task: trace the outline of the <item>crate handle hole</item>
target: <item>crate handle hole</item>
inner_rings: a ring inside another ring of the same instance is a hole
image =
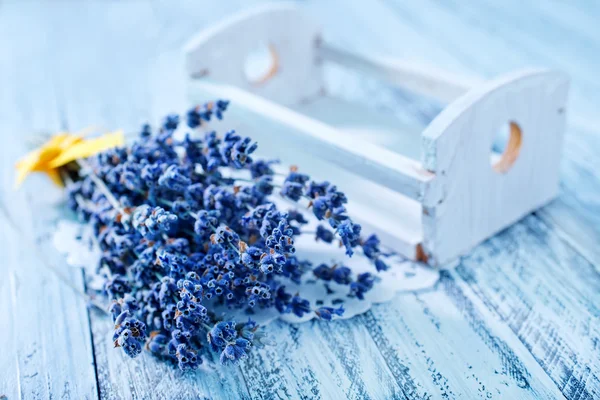
[[[513,121],[502,125],[498,130],[493,140],[491,149],[490,160],[493,169],[497,172],[502,174],[508,172],[518,158],[522,143],[522,131],[519,125]]]
[[[261,85],[265,83],[275,76],[279,68],[279,61],[278,54],[275,48],[272,44],[264,43],[260,43],[256,47],[252,49],[245,59],[243,70],[244,76],[250,84],[257,85]]]

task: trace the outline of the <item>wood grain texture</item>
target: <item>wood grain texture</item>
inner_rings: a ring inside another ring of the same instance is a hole
[[[553,398],[560,395],[527,350],[501,322],[489,313],[480,311],[479,300],[445,272],[436,290],[415,295],[402,296],[388,306],[378,306],[362,318],[396,375],[396,379],[403,382],[403,387],[411,398],[443,397],[448,398]]]
[[[91,338],[85,302],[44,267],[29,245],[10,227],[4,217],[0,217],[3,261],[0,265],[2,285],[2,307],[10,306],[11,311],[1,317],[3,335],[0,378],[0,394],[10,399],[29,399],[62,398],[92,399],[97,397]],[[0,149],[1,181],[0,198],[25,235],[42,244],[57,214],[54,204],[58,191],[40,179],[34,179],[31,186],[15,191],[13,165],[17,158],[27,150],[23,139],[40,129],[60,129],[60,121],[56,112],[57,98],[51,72],[36,65],[40,60],[51,56],[42,38],[46,25],[42,23],[26,32],[21,31],[21,27],[28,24],[23,12],[30,12],[36,9],[25,6],[22,10],[11,9],[0,12],[0,45],[2,56],[0,111],[3,144]],[[51,252],[47,259],[64,271],[71,282],[83,290],[82,272],[67,267],[54,250],[54,258]],[[14,43],[10,38],[20,34],[20,41]],[[42,246],[45,253],[49,246]]]
[[[110,325],[102,316],[91,314],[96,372],[92,365],[88,318],[82,303],[51,276],[41,276],[35,260],[0,222],[0,249],[6,261],[0,264],[0,323],[12,329],[0,329],[0,398],[95,398],[154,398],[554,398],[585,399],[598,397],[598,349],[600,237],[600,183],[595,173],[600,166],[597,105],[600,100],[597,18],[600,12],[595,4],[522,1],[491,2],[433,1],[411,2],[339,0],[301,3],[326,26],[325,36],[348,49],[411,57],[466,75],[494,76],[515,68],[534,65],[561,68],[571,75],[573,85],[558,200],[474,250],[455,270],[445,271],[438,286],[431,291],[405,295],[354,320],[293,326],[278,323],[269,327],[279,346],[255,352],[240,370],[201,371],[187,377],[145,355],[142,360],[125,360],[106,340]],[[0,7],[0,55],[0,84],[0,136],[5,144],[0,150],[2,200],[12,195],[12,163],[24,148],[23,139],[33,130],[62,128],[77,129],[96,124],[133,130],[144,120],[155,122],[163,113],[186,108],[180,47],[201,27],[252,2],[211,3],[210,7],[189,1],[173,3],[3,3]],[[331,75],[334,88],[344,96],[391,112],[409,125],[424,126],[439,112],[439,105],[369,81],[337,73]],[[11,211],[33,235],[43,225],[52,191],[36,179],[27,183],[29,189],[11,198]],[[73,282],[81,282],[77,272],[72,272]]]
[[[595,266],[583,257],[542,221],[532,216],[521,223],[507,230],[473,252],[456,270],[455,274],[469,285],[486,306],[506,322],[556,383],[566,397],[572,399],[592,399],[600,396],[599,364],[600,354],[597,346],[600,329],[598,294],[600,289],[600,276]],[[487,268],[478,268],[484,259]],[[538,247],[542,252],[532,250]]]
[[[600,218],[598,193],[600,193],[600,180],[595,172],[600,169],[600,161],[597,156],[600,152],[600,137],[597,133],[597,127],[581,125],[577,122],[573,122],[566,136],[561,170],[562,176],[558,198],[549,206],[539,210],[536,214],[552,227],[556,227],[563,239],[567,241],[599,269],[600,261]]]
[[[8,398],[18,398],[19,388],[19,377],[17,369],[18,360],[16,351],[12,351],[1,355],[0,360],[0,394]],[[14,306],[12,301],[11,284],[7,268],[2,268],[2,277],[0,280],[0,324],[5,327],[9,327],[14,319],[13,310]],[[6,346],[15,347],[15,330],[9,329],[0,329],[0,341]],[[0,234],[0,239],[4,244],[8,239],[8,233],[1,229]]]
[[[355,321],[337,321],[332,325],[322,322],[316,321],[301,325],[292,325],[278,322],[269,327],[269,331],[277,341],[277,345],[252,354],[242,367],[250,392],[254,398],[277,399],[307,399],[320,398],[343,399],[364,399],[405,398],[402,390],[395,381],[377,347],[365,328]]]
[[[522,48],[519,41],[510,41],[511,51],[502,43],[503,37],[498,35],[497,29],[506,34],[513,29],[491,15],[503,15],[504,10],[483,11],[479,9],[481,2],[467,6],[454,4],[449,12],[445,4],[427,2],[427,14],[405,3],[398,7],[387,4],[372,8],[371,12],[378,15],[378,23],[372,35],[382,36],[387,32],[402,32],[411,50],[418,54],[420,45],[431,51],[430,58],[461,72],[477,71],[487,77],[526,64],[540,64],[540,52],[556,52],[555,42],[543,35],[555,29],[571,34],[561,36],[561,50],[571,52],[565,45],[581,49],[582,44],[576,27],[580,19],[570,19],[574,13],[581,18],[581,11],[567,7],[564,14],[554,16],[555,20],[545,20],[543,30],[539,24],[528,32],[527,42],[534,38],[538,47],[531,49],[529,43]],[[571,119],[576,121],[569,127],[565,142],[563,165],[561,171],[561,193],[556,201],[535,214],[546,223],[548,231],[553,232],[553,241],[540,247],[525,246],[523,252],[532,252],[528,262],[533,265],[540,265],[538,258],[549,258],[560,264],[555,255],[545,255],[547,245],[552,249],[566,245],[584,256],[580,259],[590,266],[588,270],[598,270],[597,264],[598,235],[597,212],[600,200],[597,179],[591,172],[596,164],[597,135],[591,134],[596,129],[589,123],[597,116],[585,107],[578,107],[582,102],[596,104],[598,99],[583,87],[588,84],[597,85],[590,76],[581,76],[575,71],[577,63],[598,65],[598,58],[582,51],[578,57],[553,57],[554,62],[547,65],[563,68],[570,72],[573,79],[574,88],[568,110]],[[593,361],[588,362],[585,355],[583,361],[573,363],[562,372],[569,380],[573,373],[582,375],[580,371],[586,372],[582,379],[575,379],[576,390],[564,393],[569,397],[593,397],[595,393],[589,379],[598,379],[591,375],[587,375],[589,363],[598,364]],[[511,265],[505,259],[483,285],[489,290],[483,297],[496,293],[498,304],[508,306],[514,294],[498,288],[499,284],[511,278],[511,273],[502,271]],[[548,292],[538,293],[532,286],[524,290],[532,303],[523,304],[512,312],[528,314],[533,304],[546,302]],[[554,360],[573,359],[573,354],[581,354],[559,346],[548,353],[544,349],[539,353]],[[590,273],[586,281],[580,281],[565,289],[577,297],[581,287],[594,287],[597,277]],[[473,270],[489,272],[487,265],[496,254],[489,254],[473,263]],[[487,56],[475,61],[461,53],[462,47],[468,47],[469,54],[478,54],[477,50],[485,48]],[[594,312],[582,311],[580,323],[585,326],[598,319]],[[536,15],[537,10],[530,2],[518,3],[523,15]],[[390,109],[406,106],[400,97],[390,101],[389,96],[385,101]],[[591,336],[584,330],[574,333],[575,340],[589,341]],[[349,24],[359,24],[369,16],[354,16],[345,20]],[[558,340],[549,338],[554,333],[545,331],[534,340]],[[571,279],[569,272],[564,272],[554,285]],[[552,377],[557,372],[551,364],[542,364]],[[428,32],[421,37],[415,36],[412,26]],[[477,23],[477,21],[495,20],[490,27]],[[598,304],[598,294],[589,296],[592,304]],[[400,21],[389,15],[390,10],[398,12]],[[545,318],[555,316],[556,310],[550,309]],[[520,24],[518,29],[528,29],[532,24]],[[547,275],[543,268],[534,274]],[[534,345],[521,337],[528,348]],[[456,65],[464,59],[468,66]],[[403,55],[404,51],[399,49],[394,54]],[[433,36],[436,42],[433,46],[429,40]],[[527,234],[534,236],[540,234],[535,231]],[[467,36],[472,39],[462,43]],[[591,342],[596,343],[592,334]]]

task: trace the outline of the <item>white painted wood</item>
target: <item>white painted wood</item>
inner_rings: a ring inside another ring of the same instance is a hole
[[[305,102],[288,106],[293,110],[301,114],[322,122],[341,131],[346,135],[366,141],[387,149],[406,157],[417,161],[421,159],[421,141],[423,124],[408,123],[389,112],[373,108],[335,96],[324,94]]]
[[[320,65],[316,62],[315,43],[320,40],[320,29],[313,21],[303,16],[296,6],[290,3],[275,3],[256,7],[227,19],[197,34],[185,47],[187,73],[194,77],[208,77],[213,80],[230,84],[284,104],[296,103],[302,99],[316,95],[322,88]],[[276,61],[268,74],[262,82],[249,82],[243,71],[247,56],[259,45],[268,45]]]
[[[375,55],[359,54],[325,43],[321,43],[318,48],[318,54],[325,60],[332,61],[344,66],[353,68],[366,74],[386,81],[393,84],[446,103],[452,101],[473,87],[481,83],[481,79],[474,77],[462,77],[434,67],[429,65],[418,63],[408,60],[402,60],[390,58],[385,58]]]
[[[436,174],[436,179],[426,190],[423,199],[424,246],[432,264],[441,264],[465,252],[483,240],[513,223],[531,211],[545,204],[557,195],[559,164],[565,121],[565,106],[569,80],[562,74],[551,71],[530,71],[514,73],[489,82],[461,97],[447,107],[423,132],[424,148],[423,167]],[[516,122],[523,132],[520,152],[514,164],[506,173],[499,173],[491,167],[489,159],[494,135],[500,125],[510,121]]]
[[[236,105],[245,109],[247,113],[261,120],[265,118],[287,128],[286,135],[287,146],[301,148],[314,155],[343,167],[359,176],[366,177],[383,186],[389,188],[410,198],[418,200],[423,191],[423,187],[433,179],[433,174],[423,169],[419,162],[363,140],[346,135],[328,125],[295,112],[285,107],[234,86],[215,83],[205,80],[193,81],[190,95],[206,99],[208,95],[230,99]],[[198,92],[204,93],[204,97],[198,96]]]

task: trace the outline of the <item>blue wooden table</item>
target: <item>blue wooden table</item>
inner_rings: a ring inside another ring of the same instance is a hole
[[[112,348],[109,319],[86,308],[85,302],[41,265],[34,251],[0,219],[0,399],[64,398],[69,399],[306,398],[345,399],[482,398],[527,399],[537,398],[600,399],[600,226],[600,5],[592,1],[571,2],[524,0],[491,1],[427,0],[416,2],[387,0],[303,2],[309,12],[325,25],[328,40],[350,48],[425,61],[459,73],[489,77],[523,66],[555,67],[569,73],[572,79],[559,199],[476,248],[455,267],[442,271],[439,283],[429,291],[404,294],[352,320],[298,325],[275,323],[269,327],[278,344],[256,352],[238,368],[203,370],[187,376],[147,355],[131,361]],[[13,165],[35,133],[79,129],[92,125],[133,130],[144,120],[156,122],[163,113],[186,108],[181,46],[197,29],[257,1],[219,2],[0,2],[0,131],[1,199],[26,235],[36,239],[45,258],[58,265],[76,287],[85,288],[83,272],[68,268],[47,240],[60,213],[60,193],[42,178],[32,178],[21,191],[13,191]],[[424,127],[439,111],[438,105],[408,100],[401,92],[376,90],[358,81],[363,100],[396,113],[399,118]]]

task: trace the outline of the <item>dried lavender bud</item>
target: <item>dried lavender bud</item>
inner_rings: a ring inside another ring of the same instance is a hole
[[[374,278],[371,274],[367,272],[368,273],[363,273],[358,276],[356,282],[352,282],[350,285],[351,293],[355,296],[360,299],[364,299],[364,293],[368,292],[373,287],[374,283]]]
[[[275,173],[270,166],[279,162],[273,160],[269,161],[261,160],[257,160],[251,164],[250,164],[249,168],[251,175],[253,179],[259,178],[266,175],[272,175]]]
[[[321,240],[327,243],[332,243],[335,237],[334,233],[320,225],[317,227],[316,234],[316,240]]]
[[[347,285],[351,283],[352,282],[351,275],[351,271],[348,267],[342,266],[335,268],[332,273],[332,278],[336,283],[341,284]]]
[[[179,123],[179,115],[175,114],[169,114],[164,118],[163,123],[163,129],[168,130],[176,130]]]
[[[293,296],[287,308],[287,312],[291,312],[297,316],[302,317],[305,313],[309,313],[311,310],[309,300],[303,299],[296,295],[297,296]]]
[[[343,315],[345,310],[344,310],[343,306],[338,307],[340,308],[326,307],[321,307],[316,310],[315,313],[319,318],[327,321],[331,321],[332,320],[334,315],[341,316]]]
[[[117,347],[121,347],[126,354],[132,358],[140,354],[146,339],[146,328],[145,324],[135,318],[128,317],[115,326],[115,331],[113,336],[114,346]]]
[[[360,224],[353,224],[349,219],[345,219],[337,228],[337,232],[341,238],[343,244],[346,248],[346,253],[349,257],[353,255],[353,247],[355,247],[359,244],[361,228]]]
[[[220,358],[220,362],[223,364],[233,363],[234,364],[247,357],[246,351],[250,349],[251,345],[250,341],[243,338],[238,338],[233,342],[228,344],[222,352]]]

